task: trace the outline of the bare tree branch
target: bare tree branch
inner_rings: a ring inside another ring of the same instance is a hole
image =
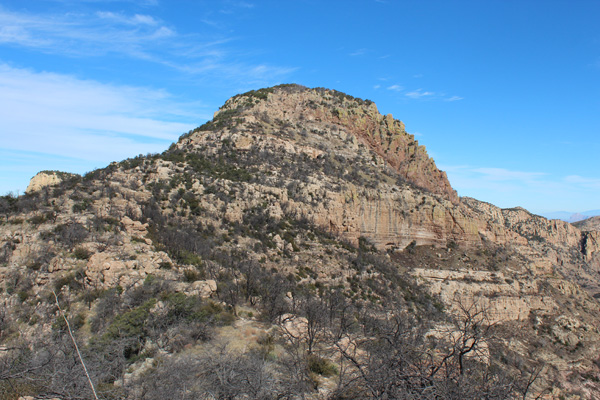
[[[58,309],[66,324],[68,332],[75,348],[79,359],[82,366],[92,391],[95,399],[98,400],[98,397],[94,386],[82,357],[78,346],[71,329],[69,322],[60,306],[57,295],[54,290],[53,293]]]

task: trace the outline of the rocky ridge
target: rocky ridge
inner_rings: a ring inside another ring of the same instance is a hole
[[[573,223],[574,226],[583,231],[600,231],[600,216],[594,216],[596,217],[592,217]]]

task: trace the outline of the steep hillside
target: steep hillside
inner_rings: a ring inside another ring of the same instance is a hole
[[[379,114],[374,103],[331,90],[284,85],[238,95],[227,101],[210,122],[184,135],[165,152],[126,160],[79,177],[60,173],[60,179],[37,177],[25,196],[0,198],[0,302],[0,398],[14,399],[27,395],[65,399],[92,398],[91,389],[69,335],[68,321],[100,398],[161,399],[167,398],[425,398],[448,399],[511,398],[595,398],[600,395],[598,311],[599,233],[534,215],[523,209],[503,209],[469,198],[458,198],[445,175],[397,119]]]
[[[587,218],[587,219],[573,223],[573,225],[583,231],[600,231],[600,216],[596,216],[596,217]]]

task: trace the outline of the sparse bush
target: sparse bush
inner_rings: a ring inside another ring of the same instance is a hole
[[[56,279],[53,285],[56,292],[60,292],[63,287],[67,287],[73,291],[77,291],[83,288],[83,278],[85,275],[83,271],[75,271],[77,272],[70,273]]]
[[[12,212],[16,211],[17,196],[11,193],[4,196],[0,196],[0,213],[4,215],[6,221],[8,221],[8,217]]]
[[[163,261],[159,263],[159,268],[162,269],[169,270],[173,267],[171,263],[167,261]]]
[[[81,300],[85,302],[88,306],[88,308],[91,308],[91,304],[100,297],[101,297],[104,291],[101,289],[86,289],[81,295]]]
[[[326,358],[322,358],[316,355],[312,354],[308,356],[308,367],[310,371],[316,374],[321,375],[327,377],[333,376],[338,374],[338,367]]]
[[[116,316],[108,327],[103,337],[109,340],[123,338],[132,338],[137,337],[142,338],[144,335],[144,329],[149,316],[150,316],[150,310],[156,303],[156,299],[150,299],[141,305],[131,310]]]
[[[55,234],[57,239],[62,243],[68,247],[71,247],[84,241],[88,237],[89,233],[87,229],[81,224],[73,221],[68,223],[59,225],[54,229]]]
[[[367,238],[363,236],[359,237],[359,250],[365,252],[369,252],[373,253],[377,251],[376,247],[370,242],[368,238]]]
[[[76,203],[72,206],[72,211],[75,213],[81,213],[89,209],[91,205],[89,201],[86,199]]]
[[[19,291],[18,294],[19,301],[22,303],[26,301],[29,297],[29,295],[30,295],[28,291]]]
[[[199,271],[195,269],[187,269],[183,271],[184,280],[185,282],[189,282],[189,283],[197,281],[201,279],[201,275]]]
[[[78,259],[79,260],[87,260],[91,257],[92,253],[92,252],[87,249],[83,247],[79,246],[74,249],[72,254],[74,258]]]
[[[448,240],[447,243],[447,249],[453,250],[457,250],[459,247],[458,243],[457,243],[453,240]]]
[[[95,308],[96,314],[91,318],[90,323],[91,331],[94,333],[98,333],[109,323],[112,318],[118,311],[122,304],[122,300],[120,297],[120,292],[119,288],[113,288],[108,290],[103,291],[98,298],[98,302]]]
[[[1,246],[0,247],[0,264],[7,263],[10,258],[14,249],[14,244],[7,241]]]
[[[32,224],[37,225],[41,224],[47,221],[47,215],[43,214],[39,214],[32,217],[27,221]]]

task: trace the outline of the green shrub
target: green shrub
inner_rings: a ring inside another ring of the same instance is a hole
[[[44,390],[43,385],[36,381],[33,381],[29,379],[20,378],[14,379],[8,378],[0,381],[0,399],[13,400],[23,399],[23,396],[34,396]]]
[[[81,275],[82,272],[78,271],[78,272],[65,275],[59,278],[55,281],[53,286],[56,292],[60,292],[62,288],[66,286],[73,290],[80,290],[83,286],[79,279],[78,280],[78,275]]]
[[[263,357],[267,358],[272,354],[275,349],[276,341],[274,336],[270,334],[265,333],[258,337],[257,342],[259,346],[259,352]]]
[[[369,239],[363,236],[359,236],[359,247],[360,251],[365,252],[369,252],[373,253],[377,252],[377,250],[375,246],[369,241]]]
[[[150,314],[150,310],[156,303],[156,299],[150,299],[138,307],[119,315],[117,315],[107,329],[105,334],[103,337],[106,339],[112,339],[138,337],[144,337],[144,328]]]
[[[27,268],[33,271],[38,271],[41,269],[42,265],[42,263],[36,260],[27,264]]]
[[[316,374],[321,375],[326,377],[333,376],[338,374],[337,366],[327,359],[312,354],[308,356],[308,367],[310,371]]]
[[[145,278],[143,284],[145,286],[152,286],[156,281],[156,276],[152,274],[148,274]]]
[[[64,320],[64,319],[62,316],[58,317],[52,325],[51,328],[53,332],[63,332],[67,330],[67,326],[65,320]]]
[[[26,301],[29,297],[29,292],[27,291],[19,291],[18,294],[19,301],[22,303]]]
[[[170,293],[161,295],[161,300],[166,303],[169,308],[167,313],[162,322],[170,326],[182,321],[193,322],[203,322],[210,321],[221,324],[228,325],[232,323],[235,318],[232,313],[219,304],[209,300],[205,300],[198,296],[188,296],[182,293]]]
[[[146,243],[144,238],[138,237],[139,236],[134,236],[131,238],[131,242],[134,243]]]
[[[201,275],[199,271],[195,269],[186,269],[183,274],[184,276],[184,281],[189,283],[197,281],[201,279]]]
[[[74,204],[72,207],[72,211],[75,213],[80,213],[89,209],[91,204],[90,203],[87,199],[86,199],[82,201]]]
[[[168,270],[172,269],[172,264],[170,262],[166,261],[163,261],[159,263],[159,268],[162,269]]]
[[[447,243],[447,249],[455,250],[459,248],[459,244],[452,240],[448,240]]]
[[[199,255],[189,251],[185,250],[180,250],[176,255],[177,260],[182,264],[189,265],[193,265],[197,267],[202,267],[203,263],[202,259]]]
[[[39,214],[41,215],[36,215],[32,217],[27,221],[32,224],[37,225],[41,224],[47,221],[47,216],[44,214]]]
[[[70,319],[70,324],[71,328],[75,331],[80,329],[85,323],[85,315],[81,313],[77,313],[74,317]]]
[[[73,257],[79,260],[87,260],[91,257],[92,253],[88,250],[84,248],[79,246],[80,247],[75,248],[72,253]]]
[[[97,299],[103,295],[105,291],[102,289],[89,289],[85,291],[80,295],[80,299],[85,302],[88,306],[88,308],[91,308],[91,304]]]

